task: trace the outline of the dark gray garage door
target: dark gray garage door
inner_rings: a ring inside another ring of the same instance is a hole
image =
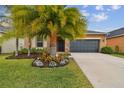
[[[99,40],[93,39],[87,39],[83,40],[79,40],[71,41],[70,47],[70,51],[73,52],[98,52],[99,50]]]

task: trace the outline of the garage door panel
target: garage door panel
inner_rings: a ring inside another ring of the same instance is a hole
[[[71,52],[98,52],[99,48],[99,40],[93,39],[89,39],[87,40],[79,40],[71,41],[70,48]]]

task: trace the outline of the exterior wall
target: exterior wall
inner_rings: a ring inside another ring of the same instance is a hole
[[[7,41],[6,41],[1,45],[1,49],[2,49],[1,53],[13,53],[15,51],[16,47],[16,39],[14,38],[12,39],[11,39]],[[26,38],[24,39],[19,39],[19,50],[23,48],[27,48],[28,46],[28,39]],[[32,40],[32,48],[36,48],[37,47],[36,42],[37,41],[35,36]],[[47,47],[47,40],[43,40],[43,47]],[[0,35],[1,35],[1,34],[0,33]]]
[[[48,45],[47,40],[43,40],[43,47],[46,48],[47,48],[47,43]]]
[[[14,51],[15,51],[16,47],[16,39],[14,38],[12,39],[11,39],[7,41],[2,44],[2,53],[10,53]],[[105,35],[101,34],[89,34],[84,37],[85,36],[83,36],[79,38],[76,39],[99,39],[100,41],[100,49],[105,46],[106,46],[106,39]],[[28,43],[28,39],[26,38],[22,39],[19,39],[19,50],[22,48],[27,48]],[[65,49],[66,53],[68,51],[70,51],[70,40],[66,39],[65,40]],[[32,40],[32,48],[36,48],[37,47],[37,43],[35,42],[37,42],[37,38],[35,36]],[[43,40],[43,47],[49,47],[49,38],[46,39],[48,40]]]
[[[16,47],[16,40],[17,39],[13,38],[11,39],[10,39],[4,42],[0,45],[1,47],[1,53],[11,53],[15,51]],[[19,39],[19,50],[24,47],[24,39]],[[3,34],[4,33],[0,33],[0,38]]]
[[[37,45],[37,38],[35,36],[32,40],[31,45],[32,48],[38,48]],[[28,48],[28,38],[25,38],[24,41],[24,48]],[[43,47],[46,48],[48,43],[46,42],[49,40],[43,40]],[[42,48],[42,47],[41,46],[41,48]]]
[[[36,42],[37,41],[35,36],[32,40],[32,46],[30,47],[34,48],[37,47]]]
[[[15,51],[16,47],[16,41],[13,37],[13,39],[11,39],[7,41],[5,41],[2,45],[2,53],[10,53],[14,51]]]
[[[85,37],[85,39],[89,38],[90,39],[99,39],[100,41],[100,50],[98,51],[100,51],[102,47],[106,46],[106,35],[104,34],[91,34],[93,35],[89,34]]]
[[[0,33],[0,38],[2,35],[2,33]]]
[[[10,53],[14,51],[16,47],[15,42],[16,41],[13,37],[13,39],[11,39],[2,43],[0,46],[1,46],[1,53]],[[4,33],[0,33],[0,38],[3,34]]]
[[[19,39],[19,47],[18,47],[20,51],[23,47],[24,49],[24,39]],[[16,44],[16,43],[15,42],[15,44]]]
[[[71,51],[70,50],[70,41],[67,39],[65,39],[65,52]]]
[[[15,51],[16,47],[16,40],[17,39],[13,38],[9,40],[4,42],[1,47],[2,49],[2,51],[0,52],[5,53],[13,53]],[[19,50],[24,47],[24,39],[19,39]]]
[[[0,55],[2,51],[2,46],[0,42]],[[0,31],[0,36],[1,38],[2,34]]]
[[[121,37],[117,37],[109,38],[107,40],[107,46],[108,46],[112,47],[115,51],[115,47],[118,46],[119,46],[119,48],[120,52],[124,52],[124,36],[119,36]]]
[[[100,51],[102,47],[106,46],[106,38],[105,34],[88,34],[85,36],[83,36],[76,39],[99,39],[100,41],[100,50],[98,51]],[[69,40],[65,40],[65,49],[66,51],[70,51],[70,41]]]

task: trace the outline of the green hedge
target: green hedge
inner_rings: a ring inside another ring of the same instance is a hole
[[[31,52],[32,54],[35,53],[41,53],[46,50],[43,48],[31,48]],[[20,50],[19,53],[20,54],[27,54],[28,53],[28,49],[26,48],[24,48]]]
[[[101,50],[101,53],[110,54],[114,53],[113,52],[113,49],[111,47],[105,46],[107,47],[103,47]]]
[[[28,49],[24,48],[20,50],[19,53],[22,54],[27,54],[28,53]]]

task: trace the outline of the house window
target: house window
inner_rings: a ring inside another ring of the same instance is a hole
[[[43,39],[41,37],[37,36],[37,47],[43,47]]]

